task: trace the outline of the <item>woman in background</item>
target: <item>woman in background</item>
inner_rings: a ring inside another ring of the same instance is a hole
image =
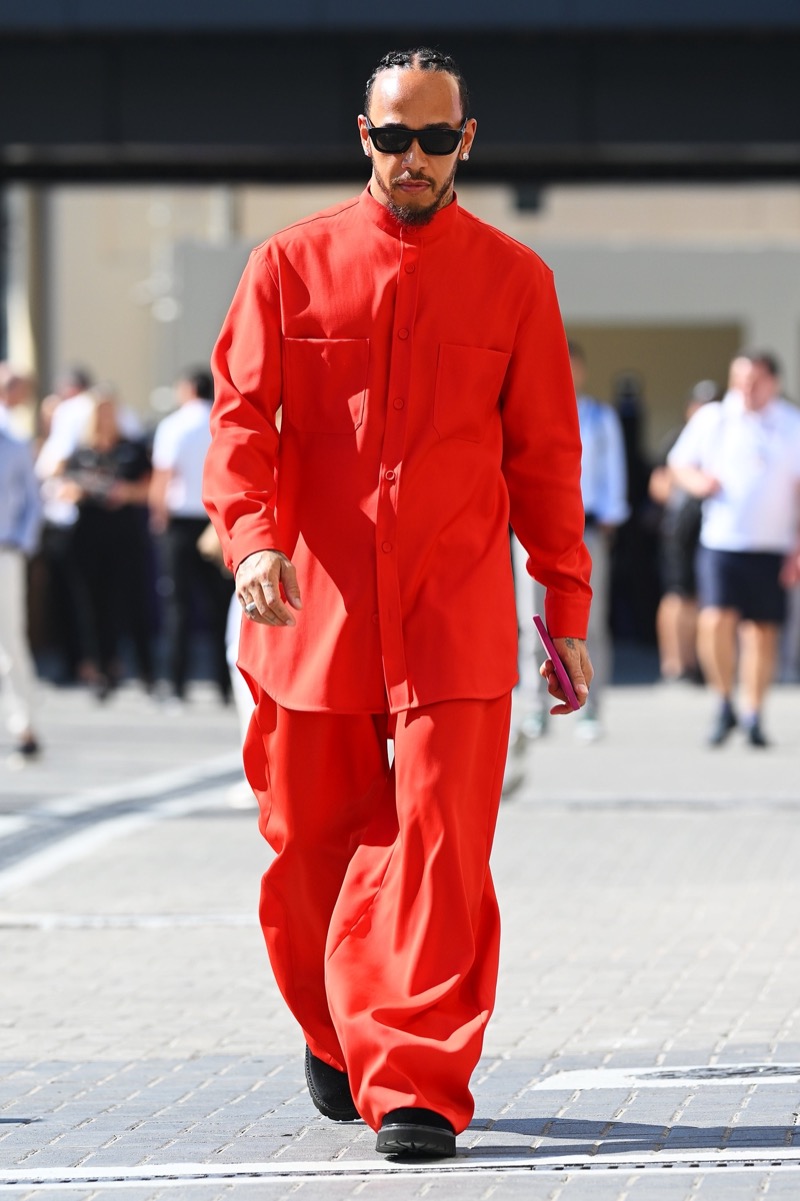
[[[151,472],[150,460],[144,445],[123,436],[119,427],[116,395],[106,386],[93,391],[94,402],[80,444],[61,467],[63,495],[78,505],[79,514],[74,543],[75,562],[84,584],[82,623],[86,653],[79,675],[93,686],[99,698],[104,700],[117,685],[123,673],[119,647],[124,633],[131,637],[138,673],[149,692],[154,682],[149,611],[149,557],[146,502]]]

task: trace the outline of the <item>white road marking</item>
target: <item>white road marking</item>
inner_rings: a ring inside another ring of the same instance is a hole
[[[100,806],[122,800],[142,801],[184,788],[195,786],[208,787],[220,777],[241,772],[241,752],[232,751],[194,765],[170,770],[123,782],[119,784],[100,787],[54,799],[37,806],[36,812],[60,816],[72,816],[84,813]]]
[[[540,1172],[568,1174],[573,1170],[583,1175],[589,1170],[647,1173],[662,1171],[696,1173],[703,1170],[749,1172],[800,1167],[800,1150],[759,1148],[745,1150],[707,1151],[646,1152],[639,1156],[631,1156],[629,1152],[586,1155],[533,1154],[511,1157],[462,1153],[452,1160],[435,1163],[395,1163],[384,1160],[229,1164],[181,1163],[133,1167],[77,1168],[7,1169],[0,1171],[0,1188],[85,1188],[95,1184],[107,1187],[128,1187],[151,1183],[164,1187],[178,1187],[215,1180],[266,1182],[272,1180],[301,1180],[326,1178],[351,1179],[407,1174],[420,1178],[465,1177],[481,1174],[524,1175]]]
[[[554,1073],[531,1086],[531,1091],[558,1091],[571,1092],[581,1090],[663,1088],[681,1088],[734,1085],[790,1085],[800,1083],[800,1064],[792,1063],[701,1065],[684,1066],[573,1070]]]
[[[87,857],[100,847],[122,837],[131,835],[160,821],[219,806],[222,802],[219,781],[202,788],[202,782],[198,780],[198,791],[189,796],[164,801],[149,805],[141,811],[99,821],[95,824],[66,837],[0,872],[0,897],[34,883],[67,865]],[[126,797],[134,795],[134,785],[122,794]],[[151,794],[156,795],[165,790],[163,784]],[[135,791],[136,797],[148,795],[141,791]],[[144,786],[149,788],[150,780]]]
[[[0,815],[0,839],[17,833],[21,830],[28,828],[31,824],[30,818],[24,815],[10,814],[5,815]]]
[[[133,913],[123,914],[7,913],[0,913],[0,929],[32,929],[46,931],[69,929],[159,929],[214,927],[259,927],[257,913],[219,913],[197,914],[184,913],[162,914]]]

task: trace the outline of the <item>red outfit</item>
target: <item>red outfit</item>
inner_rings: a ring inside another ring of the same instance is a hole
[[[296,566],[304,607],[294,630],[244,624],[239,663],[280,705],[297,710],[381,712],[388,696],[391,711],[456,697],[493,698],[511,690],[517,674],[517,627],[508,538],[508,517],[530,557],[532,574],[547,588],[546,617],[551,634],[585,637],[589,606],[588,556],[583,545],[579,428],[566,342],[550,271],[534,253],[451,203],[424,228],[403,227],[366,190],[361,197],[292,226],[253,252],[214,353],[216,393],[204,494],[232,569],[255,550],[279,547]],[[282,405],[280,439],[274,421]]]
[[[553,635],[585,636],[590,598],[580,487],[580,438],[566,343],[550,271],[531,251],[451,203],[423,227],[402,226],[368,192],[291,227],[254,250],[214,352],[216,392],[205,484],[206,501],[232,569],[257,549],[278,548],[292,558],[304,602],[294,629],[243,625],[239,664],[253,683],[259,707],[245,747],[245,765],[262,807],[262,830],[278,854],[264,881],[262,920],[276,976],[315,1053],[348,1073],[359,1109],[372,1126],[391,1108],[414,1105],[435,1109],[462,1130],[472,1113],[468,1085],[493,1001],[497,953],[497,916],[488,863],[507,741],[508,695],[516,680],[517,631],[508,536],[509,519],[530,557],[530,572],[547,587],[546,615]],[[390,772],[385,753],[386,732],[395,738],[395,762]]]

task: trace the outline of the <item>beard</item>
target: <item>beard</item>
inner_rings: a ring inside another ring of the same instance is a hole
[[[401,224],[409,226],[423,226],[431,222],[437,211],[448,203],[451,197],[457,167],[455,163],[452,171],[428,205],[418,207],[408,204],[399,203],[394,199],[392,189],[402,181],[418,180],[426,182],[433,187],[435,182],[421,172],[406,172],[387,183],[373,167],[373,174],[378,186],[386,198],[388,211]]]

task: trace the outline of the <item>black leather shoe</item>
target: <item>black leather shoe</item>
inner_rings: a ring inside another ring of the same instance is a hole
[[[360,1116],[353,1101],[347,1074],[332,1067],[311,1053],[306,1045],[305,1060],[305,1075],[312,1102],[323,1115],[334,1121],[345,1122],[358,1120]]]
[[[729,705],[725,705],[721,709],[709,735],[708,742],[710,746],[721,746],[727,739],[730,734],[737,726],[737,720],[735,714]]]
[[[445,1118],[431,1110],[420,1108],[399,1108],[389,1112],[383,1119],[377,1137],[376,1149],[380,1154],[437,1158],[453,1157],[456,1152],[456,1138],[454,1128]]]

